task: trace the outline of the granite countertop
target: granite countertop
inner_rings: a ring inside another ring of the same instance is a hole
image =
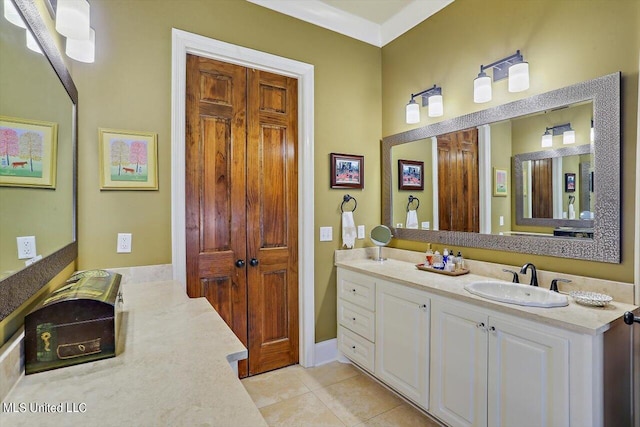
[[[23,426],[84,426],[88,425],[111,426],[133,425],[142,426],[172,425],[253,426],[266,426],[264,419],[228,363],[247,358],[247,350],[211,306],[204,298],[190,299],[177,281],[121,285],[124,301],[121,336],[116,357],[35,374],[23,376],[4,401],[0,417],[0,425]],[[62,409],[63,413],[53,412]]]
[[[569,296],[569,305],[565,307],[544,308],[521,306],[493,301],[472,294],[465,290],[464,286],[471,282],[497,279],[472,273],[458,276],[449,276],[420,270],[416,268],[415,263],[393,259],[380,262],[369,259],[344,259],[336,261],[336,266],[357,272],[371,275],[382,279],[386,279],[420,289],[424,289],[434,294],[483,307],[503,313],[588,335],[598,335],[604,333],[616,322],[622,322],[623,312],[636,310],[639,306],[614,301],[604,307],[591,307],[577,304]]]

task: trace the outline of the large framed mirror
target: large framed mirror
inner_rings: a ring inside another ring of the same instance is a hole
[[[0,247],[0,320],[4,319],[34,295],[56,275],[77,258],[76,222],[77,166],[77,113],[78,93],[64,62],[35,2],[28,0],[11,0],[26,29],[16,25],[0,16],[0,38],[2,57],[0,64],[0,116],[11,120],[16,119],[29,123],[43,122],[56,124],[53,170],[55,185],[49,188],[38,188],[27,185],[0,185],[0,216],[2,235]],[[37,254],[44,258],[25,267],[25,260],[18,258],[16,236],[35,236]],[[10,152],[4,152],[0,164],[8,175],[12,167],[20,167],[22,151],[17,149]],[[35,51],[27,48],[27,34],[33,36]],[[5,125],[7,131],[19,134],[22,130]],[[22,143],[16,139],[16,145]]]
[[[394,236],[401,239],[598,261],[620,263],[620,72],[605,76],[524,99],[386,137],[382,141],[383,203],[382,222],[391,228]],[[424,190],[405,190],[398,183],[400,160],[423,162]],[[420,199],[418,228],[406,228],[405,219],[411,197]],[[548,213],[532,212],[532,206],[538,207],[540,189],[546,189]],[[546,133],[552,135],[552,146],[543,147],[542,136]],[[565,140],[557,130],[573,130],[572,140]],[[475,141],[475,153],[469,156],[465,143]],[[536,170],[539,162],[548,168],[544,175]],[[536,182],[543,175],[549,181],[543,185]],[[451,166],[450,158],[457,158],[457,166]]]

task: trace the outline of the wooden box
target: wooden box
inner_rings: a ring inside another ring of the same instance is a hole
[[[120,292],[121,275],[101,270],[93,270],[76,274],[63,286],[50,294],[26,316],[24,348],[25,356],[25,373],[29,374],[116,356],[122,299]]]

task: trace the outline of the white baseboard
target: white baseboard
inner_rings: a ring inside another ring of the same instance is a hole
[[[337,339],[331,339],[322,342],[316,343],[314,348],[315,356],[315,366],[319,366],[339,359],[337,344]]]

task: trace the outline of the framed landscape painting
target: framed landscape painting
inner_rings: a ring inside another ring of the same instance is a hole
[[[330,154],[331,170],[331,179],[330,184],[331,188],[351,188],[364,189],[364,156],[332,153]]]
[[[420,161],[404,160],[398,160],[398,171],[399,177],[398,182],[399,186],[399,190],[424,190],[424,162]]]
[[[99,133],[100,180],[100,190],[158,190],[157,154],[157,133],[107,129],[100,128]]]
[[[506,169],[494,168],[493,171],[493,196],[504,197],[508,196],[508,175]]]
[[[56,184],[57,145],[57,133],[58,127],[57,123],[7,117],[0,115],[0,186],[12,186],[54,189]]]

